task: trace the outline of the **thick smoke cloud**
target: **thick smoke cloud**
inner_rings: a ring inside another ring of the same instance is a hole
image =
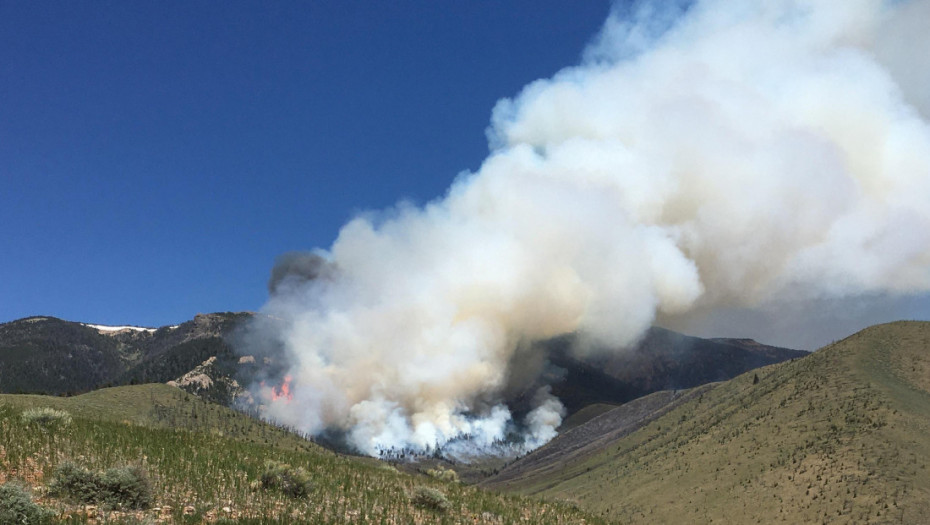
[[[579,65],[527,86],[519,95],[495,106],[489,131],[492,152],[477,172],[458,178],[445,197],[420,208],[403,204],[377,218],[360,217],[345,225],[331,248],[318,252],[314,264],[290,264],[272,279],[270,298],[258,333],[273,333],[291,368],[293,402],[269,402],[268,415],[310,432],[340,429],[360,451],[373,454],[389,446],[428,449],[456,439],[487,447],[520,427],[528,449],[552,437],[562,415],[561,405],[543,390],[527,418],[515,422],[501,401],[515,353],[534,341],[572,332],[614,347],[632,344],[656,320],[672,322],[708,312],[873,294],[911,294],[930,291],[930,127],[928,123],[928,37],[918,21],[927,19],[928,2],[762,0],[745,2],[707,0],[666,9],[650,2],[616,10]],[[317,268],[329,268],[321,280]]]
[[[290,292],[292,290],[299,290],[306,282],[328,277],[334,272],[331,264],[323,257],[315,253],[309,252],[287,252],[276,259],[268,284],[269,295],[274,296]]]

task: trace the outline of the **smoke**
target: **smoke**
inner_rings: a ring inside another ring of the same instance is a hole
[[[535,408],[526,415],[526,437],[524,443],[525,448],[532,450],[546,443],[555,437],[557,428],[561,423],[566,411],[561,402],[551,394],[548,387],[543,387],[537,393],[534,403]]]
[[[706,0],[667,8],[647,1],[616,9],[579,64],[527,86],[518,96],[497,103],[488,133],[492,151],[479,170],[459,177],[444,197],[419,208],[405,203],[380,214],[357,217],[343,227],[333,245],[307,258],[287,258],[272,272],[271,296],[254,328],[255,339],[273,341],[292,378],[290,403],[268,402],[269,416],[312,433],[339,429],[359,451],[371,454],[390,447],[424,450],[463,440],[480,449],[519,431],[527,450],[552,438],[563,414],[561,403],[543,390],[526,416],[516,422],[501,398],[521,354],[535,341],[573,332],[614,347],[632,344],[654,321],[681,321],[700,313],[874,294],[914,294],[930,291],[930,134],[928,107],[927,2],[762,0],[745,2]]]
[[[304,283],[326,277],[333,271],[330,265],[324,257],[311,252],[288,252],[278,257],[272,270],[268,285],[269,296],[274,296],[287,291],[299,288]]]

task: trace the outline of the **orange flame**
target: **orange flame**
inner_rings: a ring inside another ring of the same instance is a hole
[[[290,375],[285,375],[283,383],[279,386],[271,388],[271,397],[272,401],[284,400],[285,401],[291,401],[293,397],[290,386],[292,378]]]

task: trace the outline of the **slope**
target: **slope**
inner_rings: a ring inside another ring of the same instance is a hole
[[[492,493],[441,480],[404,474],[378,460],[338,455],[286,431],[163,385],[154,384],[111,388],[69,398],[23,395],[0,395],[0,484],[14,479],[31,486],[38,502],[55,510],[59,517],[70,523],[350,523],[513,523],[522,521],[541,524],[604,523],[599,519],[567,505]],[[138,465],[147,472],[153,486],[154,502],[147,508],[131,511],[83,505],[65,498],[53,497],[45,490],[57,466],[68,460],[95,471],[131,464]],[[294,498],[264,486],[260,480],[268,459],[307,470],[311,487],[307,498]],[[49,423],[29,422],[23,412],[33,407],[50,407],[70,412],[72,422]],[[448,504],[447,510],[417,504],[417,487],[435,488]]]
[[[33,317],[0,325],[0,392],[12,393],[25,392],[37,392],[58,394],[87,391],[92,389],[116,376],[141,358],[141,352],[136,345],[151,335],[144,332],[129,331],[107,335],[91,327],[50,317]]]
[[[50,317],[34,317],[0,324],[0,393],[75,394],[106,386],[153,382],[166,382],[182,376],[211,357],[217,356],[226,373],[232,373],[237,358],[225,339],[243,321],[252,315],[247,313],[217,313],[213,314],[198,314],[193,320],[174,326],[155,329],[134,329],[112,330]]]
[[[752,522],[820,523],[921,522],[930,510],[930,390],[930,322],[900,322],[872,327],[803,358],[762,368],[705,390],[653,419],[645,418],[637,429],[590,446],[594,440],[577,437],[586,426],[595,425],[610,412],[589,421],[507,468],[485,483],[493,488],[571,500],[585,508],[620,521],[637,523]],[[571,455],[551,452],[572,447],[581,452]],[[605,437],[604,431],[590,435]]]
[[[512,390],[508,403],[519,414],[529,409],[529,400],[543,383],[551,387],[551,393],[560,399],[571,416],[591,405],[624,403],[654,392],[671,389],[685,389],[712,382],[727,380],[754,368],[805,356],[809,352],[771,346],[744,339],[706,339],[693,337],[658,327],[652,327],[638,343],[629,348],[593,347],[582,342],[582,338],[572,334],[537,343],[535,349],[537,354],[546,356],[546,361],[534,365],[523,361],[513,367],[529,378],[541,377],[542,382],[527,384]],[[598,412],[587,410],[590,416]],[[576,417],[573,424],[581,422]]]

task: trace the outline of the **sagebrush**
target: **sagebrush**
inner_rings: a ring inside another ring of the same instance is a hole
[[[40,525],[52,522],[56,512],[39,505],[32,501],[31,497],[24,487],[16,483],[6,483],[0,486],[0,523],[5,524]]]
[[[279,490],[290,497],[299,498],[307,497],[312,489],[312,485],[309,473],[304,469],[300,467],[293,467],[285,463],[270,460],[265,463],[265,469],[261,476],[262,487]]]
[[[415,488],[411,497],[411,502],[418,507],[440,512],[445,512],[451,508],[451,504],[443,492],[431,487],[419,486]]]
[[[152,504],[152,487],[147,475],[141,467],[134,465],[111,468],[101,473],[92,471],[70,462],[64,462],[55,469],[53,481],[48,485],[51,494],[68,498],[87,504],[101,504],[111,508],[145,509]]]
[[[44,426],[68,426],[72,421],[72,417],[67,411],[59,410],[49,407],[39,407],[27,409],[22,413],[21,418],[25,424],[36,424]]]
[[[426,471],[427,475],[440,480],[447,482],[456,483],[461,482],[458,474],[455,470],[443,468],[444,467],[440,466],[435,469],[429,469]]]

